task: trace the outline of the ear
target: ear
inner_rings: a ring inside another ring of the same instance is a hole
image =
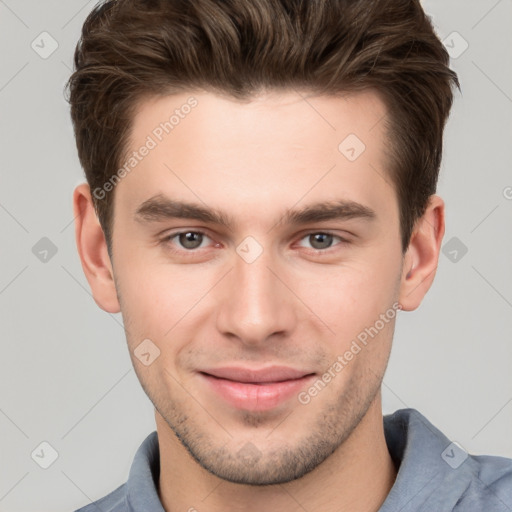
[[[75,220],[75,234],[78,251],[84,272],[91,289],[94,300],[99,307],[108,313],[118,313],[120,309],[113,274],[113,270],[104,234],[96,214],[88,183],[83,183],[76,187],[73,194],[73,209]]]
[[[399,301],[403,310],[412,311],[418,307],[429,289],[435,277],[441,245],[445,230],[445,208],[444,201],[438,196],[432,194],[425,212],[416,222],[404,260],[401,280]]]

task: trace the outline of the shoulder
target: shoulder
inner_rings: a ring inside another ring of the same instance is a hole
[[[75,512],[98,512],[99,509],[103,512],[127,512],[130,510],[127,503],[126,496],[126,484],[119,485],[119,487],[102,498],[87,505],[79,509],[75,510]]]
[[[157,432],[155,431],[147,436],[137,450],[131,466],[127,481],[102,498],[74,511],[77,512],[116,512],[153,511],[164,512],[158,497],[157,486],[159,471],[159,448]]]
[[[470,455],[468,468],[471,472],[472,478],[464,496],[467,502],[474,506],[482,506],[482,510],[493,511],[510,511],[512,508],[512,459],[497,456],[481,455]]]
[[[381,511],[386,512],[402,510],[449,512],[512,512],[512,459],[498,456],[469,454],[457,443],[450,440],[421,414],[413,409],[401,409],[390,415],[384,417],[385,433],[389,451],[398,468],[396,481]]]

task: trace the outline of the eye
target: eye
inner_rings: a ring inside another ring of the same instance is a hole
[[[201,248],[204,240],[209,238],[205,233],[198,231],[185,231],[172,234],[165,237],[164,242],[166,242],[174,245],[172,240],[177,239],[177,243],[185,250],[190,251]]]
[[[169,234],[163,238],[162,243],[169,245],[172,251],[192,253],[199,249],[208,247],[209,243],[214,241],[202,231],[198,231],[188,230]],[[328,252],[327,250],[336,245],[346,245],[351,242],[337,235],[326,232],[314,232],[303,236],[299,245],[308,249],[308,245],[303,245],[303,241],[310,243],[309,248],[316,252]],[[340,242],[338,244],[334,243],[336,239]]]
[[[348,241],[339,236],[328,233],[322,232],[314,232],[316,233],[311,233],[305,236],[302,240],[308,240],[314,250],[323,251],[332,247],[334,239],[338,239],[342,243],[348,243]]]

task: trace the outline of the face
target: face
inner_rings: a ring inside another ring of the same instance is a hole
[[[201,466],[222,479],[247,484],[283,483],[297,478],[314,469],[346,440],[377,399],[390,350],[402,272],[398,203],[388,173],[384,125],[385,107],[377,95],[367,92],[345,97],[301,96],[294,92],[268,93],[243,103],[205,92],[152,99],[142,103],[134,121],[130,152],[136,151],[137,164],[116,184],[113,235],[113,270],[133,364],[142,385],[163,420]],[[172,126],[162,124],[177,110]]]

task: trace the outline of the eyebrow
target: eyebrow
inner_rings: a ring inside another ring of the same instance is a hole
[[[221,210],[206,207],[198,204],[175,200],[167,197],[162,194],[157,194],[143,202],[137,209],[134,216],[136,221],[140,223],[154,223],[174,219],[193,219],[198,221],[220,225],[230,229],[236,224],[234,218]],[[335,200],[305,206],[299,209],[288,209],[275,225],[298,225],[331,220],[342,220],[361,219],[370,221],[376,218],[376,212],[365,205],[349,200]]]

